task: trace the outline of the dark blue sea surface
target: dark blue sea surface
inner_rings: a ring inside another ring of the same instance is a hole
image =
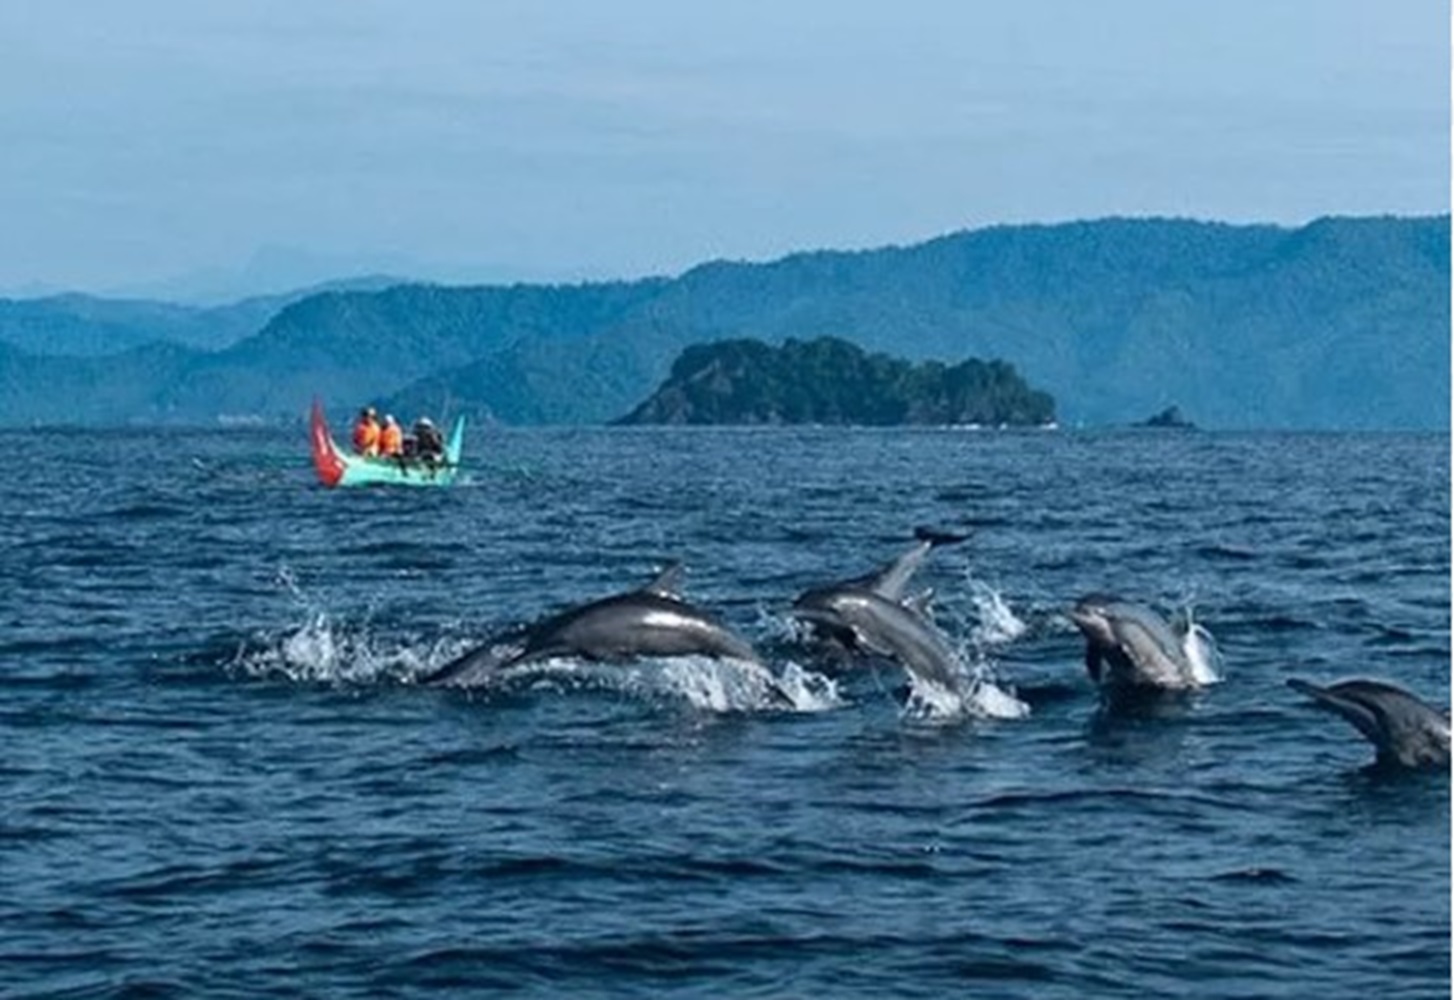
[[[806,429],[472,430],[464,482],[449,490],[326,491],[313,482],[303,432],[31,432],[0,435],[13,463],[0,494],[0,727],[0,994],[29,997],[400,997],[504,991],[536,996],[1417,997],[1448,995],[1450,971],[1450,776],[1372,773],[1372,747],[1284,685],[1285,678],[1387,677],[1443,707],[1450,684],[1450,442],[1448,436]],[[936,588],[935,617],[971,668],[1030,706],[1027,718],[941,717],[905,709],[903,673],[886,664],[835,677],[796,643],[784,609],[806,585],[862,574],[903,551],[919,525],[973,529],[969,543],[933,552],[917,583]],[[524,670],[514,683],[472,691],[431,689],[416,678],[493,635],[575,603],[641,585],[669,558],[685,562],[688,597],[726,617],[800,693],[793,710],[771,703],[731,666],[693,658],[613,667],[565,661]],[[1083,646],[1063,611],[1087,591],[1110,591],[1193,617],[1215,637],[1221,681],[1181,700],[1137,711],[1107,711],[1084,673]]]

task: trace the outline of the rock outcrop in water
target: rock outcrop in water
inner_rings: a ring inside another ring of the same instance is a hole
[[[1138,427],[1164,429],[1195,430],[1197,425],[1186,418],[1178,406],[1173,405],[1141,422],[1132,425]]]
[[[949,366],[936,361],[917,364],[862,349],[846,341],[824,336],[811,341],[787,340],[779,348],[756,340],[730,340],[690,347],[678,357],[667,380],[646,400],[617,422],[625,424],[770,424],[941,425],[1040,426],[1055,421],[1055,404],[1050,394],[1031,388],[1007,362],[970,360]]]

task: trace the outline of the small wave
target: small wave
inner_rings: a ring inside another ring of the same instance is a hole
[[[1160,806],[1191,807],[1242,812],[1243,806],[1231,800],[1213,795],[1191,791],[1134,787],[1055,788],[1045,791],[1024,791],[1016,790],[988,795],[969,803],[969,808],[989,810],[1080,804],[1102,804],[1112,808],[1154,809]]]
[[[1286,884],[1295,883],[1299,881],[1296,877],[1278,869],[1255,867],[1220,873],[1210,877],[1210,881],[1223,882],[1259,884]]]
[[[1245,623],[1249,629],[1276,634],[1303,632],[1319,632],[1328,630],[1326,624],[1314,617],[1289,612],[1275,611],[1264,611],[1258,609],[1246,614]]]
[[[1194,551],[1198,557],[1211,561],[1251,562],[1258,558],[1259,554],[1256,549],[1224,542],[1220,542],[1197,546]]]
[[[426,757],[424,763],[431,769],[442,766],[458,767],[492,763],[499,760],[513,760],[520,756],[519,747],[513,744],[497,744],[481,746],[473,745],[436,752]]]
[[[142,521],[161,520],[186,516],[192,513],[191,509],[180,505],[158,502],[139,502],[105,512],[102,516],[120,521]]]

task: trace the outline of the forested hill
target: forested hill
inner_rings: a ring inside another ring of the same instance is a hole
[[[1296,228],[1152,219],[1112,219],[1054,225],[1004,226],[959,233],[918,244],[857,252],[815,251],[764,263],[708,263],[672,278],[579,285],[450,288],[416,285],[308,296],[279,310],[258,333],[224,349],[134,355],[112,375],[92,359],[41,358],[33,350],[0,351],[0,422],[134,420],[213,422],[221,414],[297,419],[315,393],[342,411],[370,399],[409,413],[449,409],[508,423],[604,422],[631,411],[660,384],[686,346],[745,337],[772,343],[832,336],[910,361],[998,358],[1055,398],[1062,425],[1126,424],[1177,404],[1204,428],[1447,428],[1449,418],[1450,232],[1448,215],[1435,218],[1329,218]],[[38,381],[43,376],[89,387],[79,398],[60,398]]]
[[[617,422],[625,424],[806,424],[897,425],[901,424],[1042,426],[1054,422],[1054,401],[1045,393],[1030,388],[1006,362],[971,359],[954,365],[931,361],[917,365],[879,353],[871,353],[840,339],[824,337],[808,342],[789,339],[777,348],[756,340],[732,340],[688,347],[673,366],[669,378],[651,397]]]

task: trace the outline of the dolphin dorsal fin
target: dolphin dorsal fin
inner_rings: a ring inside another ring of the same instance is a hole
[[[654,594],[663,597],[677,600],[681,599],[684,573],[683,565],[678,561],[673,561],[665,566],[651,582],[640,588],[642,592]]]

